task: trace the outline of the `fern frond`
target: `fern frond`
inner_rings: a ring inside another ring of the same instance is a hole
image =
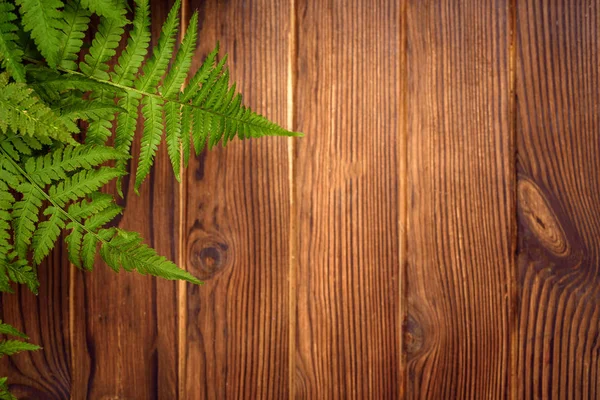
[[[56,102],[64,98],[66,93],[72,91],[101,93],[103,91],[108,91],[118,94],[123,93],[122,89],[110,85],[101,81],[90,79],[84,75],[72,74],[61,74],[47,68],[33,67],[29,66],[27,72],[31,77],[34,82],[31,86],[37,93],[49,101]],[[78,98],[81,98],[81,94],[79,94]]]
[[[3,377],[1,378],[0,379],[0,400],[18,400],[15,396],[10,393],[9,390],[7,381],[7,377]]]
[[[10,325],[5,323],[0,320],[0,334],[4,335],[8,335],[18,337],[24,339],[29,339],[28,336],[23,333],[17,329]]]
[[[9,254],[9,262],[5,266],[7,274],[11,281],[21,284],[25,284],[34,294],[38,293],[39,282],[37,278],[37,273],[29,264],[26,260],[17,258],[16,254]]]
[[[102,119],[109,120],[114,117],[114,113],[125,111],[111,100],[108,101],[100,99],[88,100],[73,96],[66,98],[66,100],[57,105],[56,109],[60,111],[61,116],[70,120],[98,120]]]
[[[121,54],[111,76],[113,82],[120,85],[131,86],[133,83],[137,73],[142,64],[147,53],[150,41],[150,17],[149,4],[148,0],[136,0],[136,7],[132,30],[126,48]]]
[[[105,168],[90,170],[83,170],[76,173],[55,185],[50,187],[48,195],[57,205],[61,206],[70,201],[74,201],[91,193],[96,191],[114,178],[124,174],[114,168],[105,167]]]
[[[50,67],[55,68],[58,62],[58,49],[60,48],[61,28],[61,10],[63,3],[59,0],[15,0],[20,7],[24,31],[31,32],[31,36]]]
[[[58,51],[57,63],[61,67],[69,69],[77,69],[77,64],[75,61],[79,58],[79,53],[82,46],[86,31],[90,22],[90,12],[82,6],[81,1],[72,0],[68,0],[62,13],[61,26],[61,45]]]
[[[79,0],[82,6],[86,8],[92,12],[102,17],[119,21],[119,22],[124,24],[127,22],[125,18],[125,5],[122,1],[118,0]]]
[[[118,105],[125,110],[117,115],[117,124],[114,143],[115,149],[124,154],[129,155],[136,129],[138,116],[138,109],[141,96],[136,93],[127,93],[119,99]],[[127,160],[124,158],[116,161],[115,167],[120,170],[125,171]],[[117,183],[117,188],[119,195],[123,196],[121,178],[118,178]]]
[[[21,259],[26,259],[29,247],[37,223],[39,219],[38,213],[44,199],[43,194],[38,191],[33,184],[25,182],[14,188],[23,195],[21,200],[15,203],[12,213],[12,217],[14,233],[14,245],[18,254]]]
[[[46,155],[28,159],[25,164],[24,168],[30,180],[41,186],[50,184],[54,181],[65,180],[68,178],[67,174],[80,169],[91,169],[107,161],[125,157],[113,148],[103,146],[85,145],[81,146],[67,146],[63,148],[59,148]]]
[[[218,42],[215,48],[206,58],[199,69],[196,72],[184,90],[182,95],[180,97],[181,102],[186,103],[194,97],[197,92],[208,79],[212,72],[215,77],[220,73],[226,61],[227,57],[226,55],[219,63],[215,69],[214,65],[220,48]]]
[[[135,270],[142,274],[148,274],[172,280],[183,280],[197,284],[203,283],[186,271],[181,269],[164,257],[157,254],[155,250],[144,244],[139,234],[118,229],[117,228],[116,233],[110,241],[103,243],[100,252],[101,256],[107,264],[117,272],[122,268],[128,271]]]
[[[20,83],[9,83],[6,73],[1,73],[0,78],[0,131],[7,133],[9,129],[16,133],[24,135],[34,136],[38,138],[45,137],[49,137],[63,142],[72,143],[76,143],[71,135],[77,132],[73,127],[67,124],[46,105],[33,95],[33,91],[24,84]]]
[[[174,99],[179,92],[187,76],[191,66],[192,57],[196,48],[197,36],[198,13],[195,11],[188,25],[189,27],[186,33],[170,70],[164,80],[162,87],[159,89],[162,96],[168,99]]]
[[[44,212],[45,215],[51,215],[48,219],[40,223],[35,232],[32,239],[33,255],[34,264],[40,264],[43,259],[47,256],[54,247],[54,245],[65,225],[65,216],[52,207],[48,207]]]
[[[157,45],[154,49],[152,55],[143,68],[143,72],[133,85],[142,92],[147,91],[155,94],[158,83],[164,74],[172,55],[179,23],[179,11],[181,0],[176,0],[168,15],[167,19],[163,25],[158,41]]]
[[[178,181],[180,181],[181,145],[181,107],[179,104],[172,102],[168,102],[165,106],[166,132],[166,139],[167,149],[172,165],[175,176]]]
[[[7,70],[16,81],[22,83],[26,82],[25,69],[22,63],[23,51],[17,44],[18,38],[17,34],[18,28],[14,22],[17,18],[14,12],[15,6],[5,0],[0,0],[0,65]]]
[[[0,356],[10,356],[23,351],[33,351],[41,349],[39,346],[29,343],[23,341],[15,340],[5,340],[0,342]]]
[[[162,102],[154,97],[144,97],[142,112],[145,120],[143,133],[141,141],[141,148],[135,180],[135,191],[137,192],[143,181],[149,173],[162,138],[163,127]]]
[[[114,119],[114,115],[112,115],[107,119],[102,119],[102,118],[91,121],[86,132],[85,143],[95,145],[101,145],[105,144],[112,133],[112,120]]]
[[[127,21],[123,18],[119,19],[111,18],[102,18],[98,30],[95,35],[90,48],[89,53],[85,57],[84,61],[80,63],[80,69],[86,75],[95,77],[104,80],[109,80],[108,72],[109,66],[107,62],[116,54],[116,49],[124,32],[124,27]]]

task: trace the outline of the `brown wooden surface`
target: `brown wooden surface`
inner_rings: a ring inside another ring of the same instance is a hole
[[[408,397],[431,399],[506,398],[509,388],[510,350],[510,314],[512,281],[514,266],[515,233],[513,193],[513,164],[514,147],[510,124],[508,6],[506,1],[484,2],[476,0],[429,2],[409,1],[407,12],[408,37],[407,74],[409,81],[407,89],[408,140],[407,147],[408,183],[406,289],[407,310],[405,340]]]
[[[402,136],[400,108],[403,99],[397,75],[401,60],[398,49],[401,45],[400,7],[394,2],[384,2],[376,6],[364,1],[324,1],[319,8],[311,1],[298,0],[296,5],[297,27],[296,89],[294,99],[295,128],[311,134],[296,143],[294,184],[296,188],[297,228],[293,233],[297,242],[295,274],[295,325],[294,330],[295,370],[291,395],[296,398],[382,398],[399,391],[400,381],[399,321],[400,281],[399,187],[401,178],[398,173],[401,161],[398,148]]]
[[[1,360],[0,375],[8,375],[16,393],[28,399],[420,398],[424,399],[553,398],[593,399],[600,397],[600,261],[598,253],[600,232],[600,107],[599,102],[600,6],[594,1],[493,0],[425,1],[185,0],[182,9],[184,24],[198,8],[200,36],[195,65],[220,41],[222,53],[228,53],[232,76],[251,107],[286,127],[306,132],[305,139],[273,138],[231,143],[193,159],[181,185],[174,180],[164,147],[140,197],[134,195],[130,181],[120,226],[138,230],[162,253],[207,281],[200,287],[123,273],[116,275],[99,262],[92,274],[71,270],[61,249],[40,268],[41,292],[37,298],[23,290],[2,297],[2,319],[27,332],[44,350]],[[155,1],[152,6],[155,39],[171,3]]]
[[[186,177],[184,231],[185,266],[207,282],[202,286],[187,285],[185,325],[181,327],[184,339],[183,370],[180,390],[182,399],[283,398],[288,392],[288,346],[289,324],[288,299],[289,253],[289,198],[287,140],[282,138],[268,138],[263,140],[231,143],[224,150],[220,146],[191,162]],[[189,15],[195,8],[200,10],[200,43],[194,65],[198,66],[218,40],[223,52],[228,52],[232,79],[238,82],[249,106],[268,115],[273,120],[285,125],[287,116],[289,5],[266,1],[213,1],[189,1]]]
[[[600,119],[599,96],[600,7],[596,1],[566,2],[549,2],[519,1],[517,30],[518,48],[517,80],[518,186],[519,225],[518,280],[521,299],[519,310],[520,325],[518,339],[518,394],[520,398],[578,398],[594,399],[600,397],[600,204]]]

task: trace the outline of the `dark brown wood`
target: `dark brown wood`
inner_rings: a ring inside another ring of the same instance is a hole
[[[511,290],[514,284],[515,218],[514,193],[514,143],[510,118],[511,114],[509,45],[510,14],[509,1],[482,2],[478,0],[450,1],[431,1],[409,0],[407,9],[408,37],[407,47],[408,185],[406,290],[408,313],[404,322],[407,363],[406,381],[408,397],[428,399],[454,399],[505,398],[509,395],[511,312]]]
[[[23,353],[10,357],[3,357],[0,362],[0,376],[8,376],[12,393],[20,399],[59,400],[70,398],[71,393],[72,373],[70,337],[69,332],[68,269],[64,266],[68,266],[67,256],[63,249],[58,248],[38,267],[40,284],[38,297],[24,286],[16,288],[15,294],[2,294],[2,321],[11,324],[28,335],[31,342],[43,347],[40,351]]]
[[[72,285],[72,298],[73,325],[71,330],[73,347],[73,399],[104,399],[115,398],[138,399],[177,399],[178,365],[178,336],[177,331],[178,307],[175,282],[159,280],[134,273],[115,273],[102,262],[98,260],[92,273],[75,272]],[[179,192],[164,146],[158,154],[156,163],[151,174],[140,190],[139,196],[133,192],[133,180],[128,181],[123,204],[125,211],[118,225],[123,228],[140,232],[148,244],[170,259],[177,261],[179,221]],[[152,2],[152,46],[156,44],[162,24],[173,2],[164,2]],[[138,130],[133,150],[132,172],[136,169],[141,129]]]
[[[596,1],[558,2],[528,1],[517,2],[517,36],[518,40],[517,95],[519,243],[518,259],[520,297],[518,347],[518,398],[565,398],[592,399],[600,397],[600,256],[598,252],[600,245],[600,133],[599,92],[600,8]]]
[[[288,286],[290,213],[289,198],[287,138],[266,138],[243,142],[237,141],[229,143],[226,149],[216,148],[192,161],[186,175],[186,199],[184,242],[186,267],[207,282],[202,286],[187,285],[185,337],[184,373],[180,389],[185,399],[266,398],[285,398],[288,393],[288,337],[289,333]],[[271,119],[285,125],[287,119],[288,77],[288,41],[290,8],[286,2],[232,0],[227,2],[211,0],[187,2],[188,16],[195,8],[200,10],[200,42],[193,68],[198,66],[219,40],[223,54],[228,52],[232,80],[238,82],[247,104]]]
[[[332,0],[320,2],[318,6],[312,1],[298,0],[296,6],[297,29],[296,42],[297,49],[294,109],[297,128],[308,135],[297,142],[297,151],[294,158],[297,220],[296,284],[295,371],[293,378],[292,398],[387,398],[397,396],[400,390],[399,316],[400,312],[400,186],[402,182],[399,172],[403,161],[398,154],[403,142],[401,110],[403,100],[398,73],[403,56],[397,51],[403,46],[400,7],[396,1],[378,2]]]

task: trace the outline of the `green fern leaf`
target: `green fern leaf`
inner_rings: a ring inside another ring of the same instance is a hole
[[[116,84],[128,86],[132,85],[138,71],[142,64],[147,53],[150,41],[150,17],[149,4],[148,0],[136,0],[136,8],[133,26],[127,46],[120,56],[112,74],[112,81]]]
[[[102,18],[97,32],[94,37],[89,53],[85,57],[84,62],[80,63],[80,69],[86,75],[91,76],[103,80],[109,80],[108,72],[109,66],[107,62],[116,54],[116,49],[124,32],[124,27],[127,21],[123,18],[119,19],[107,18]]]
[[[23,339],[29,339],[28,336],[12,326],[8,324],[4,323],[0,320],[0,334],[13,336],[22,338]]]
[[[47,220],[40,223],[33,236],[33,258],[35,264],[40,264],[43,259],[47,256],[54,247],[56,241],[60,235],[61,231],[65,226],[65,216],[53,207],[50,207],[45,210],[44,215],[51,215]]]
[[[46,68],[36,68],[28,66],[27,72],[34,82],[31,86],[39,95],[51,102],[57,102],[65,98],[66,92],[73,91],[90,92],[99,93],[106,91],[118,94],[123,94],[123,89],[108,84],[97,80],[91,79],[83,75],[70,73],[65,74],[61,74]],[[77,93],[81,100],[81,94]]]
[[[1,379],[0,377],[0,400],[19,400],[14,396],[9,392],[9,390],[8,385],[6,377],[2,377]]]
[[[55,68],[58,62],[58,49],[60,48],[61,28],[61,13],[60,9],[64,6],[60,0],[15,0],[20,7],[22,18],[23,27],[25,31],[30,32],[41,53],[50,67]]]
[[[164,97],[168,99],[175,99],[181,88],[187,76],[191,66],[192,57],[196,48],[197,36],[198,13],[195,11],[188,25],[189,27],[178,51],[173,64],[169,72],[165,77],[163,85],[159,90]]]
[[[27,254],[36,225],[39,219],[38,213],[44,199],[43,195],[30,183],[22,183],[14,189],[24,195],[22,199],[15,203],[12,213],[13,226],[14,232],[14,245],[18,254],[21,259],[25,259]]]
[[[176,179],[180,182],[181,144],[181,107],[179,104],[172,102],[168,102],[165,106],[166,130],[166,141],[168,154],[172,164]]]
[[[191,153],[190,149],[191,135],[191,131],[193,120],[192,108],[187,106],[183,106],[182,109],[181,136],[181,151],[183,159],[183,165],[186,169],[188,166]]]
[[[161,34],[152,55],[143,68],[143,73],[136,81],[134,85],[139,91],[147,91],[155,94],[158,83],[165,72],[172,55],[175,41],[175,36],[177,32],[179,23],[179,11],[181,0],[176,0],[168,15],[167,19],[162,27]]]
[[[10,356],[23,351],[33,351],[41,349],[39,346],[22,341],[16,340],[5,340],[0,342],[0,357],[5,355]]]
[[[126,111],[118,114],[117,119],[117,124],[114,142],[115,149],[122,153],[129,156],[131,147],[136,130],[138,114],[139,100],[140,96],[136,93],[128,93],[119,100],[118,105]],[[125,171],[127,162],[127,159],[124,158],[117,160],[115,166],[118,170]],[[119,195],[123,196],[121,178],[119,178],[117,182],[117,188]]]
[[[119,176],[123,175],[122,171],[119,171],[114,168],[105,167],[97,170],[83,170],[76,173],[55,185],[50,187],[48,194],[52,201],[61,207],[69,201],[74,201],[96,191],[111,180]]]
[[[163,127],[162,108],[162,102],[154,97],[144,97],[143,102],[144,129],[141,141],[141,148],[135,180],[135,190],[138,194],[138,190],[145,178],[149,173],[154,160],[155,155],[162,138]]]
[[[22,83],[26,82],[25,69],[22,63],[23,51],[17,44],[18,38],[17,34],[18,28],[14,22],[17,18],[14,12],[14,5],[3,0],[0,0],[0,65],[7,70],[16,81]]]
[[[122,158],[124,156],[111,147],[88,145],[81,146],[67,146],[57,149],[46,155],[28,159],[25,164],[25,170],[28,175],[29,179],[38,185],[43,186],[49,184],[53,181],[63,180],[67,179],[67,173],[75,171],[79,169],[91,169],[107,161]]]
[[[8,256],[9,262],[6,266],[7,273],[11,281],[21,284],[25,284],[34,294],[38,294],[39,283],[36,271],[30,266],[26,260],[20,259],[16,259],[16,254],[12,254]]]
[[[67,98],[58,105],[56,109],[60,110],[61,116],[70,120],[97,120],[104,119],[108,120],[114,117],[115,113],[124,111],[122,108],[115,104],[112,100],[108,101],[99,99],[87,100],[72,96]]]
[[[217,77],[226,62],[227,56],[224,57],[215,69],[214,66],[220,45],[218,43],[215,48],[206,58],[202,65],[196,72],[184,90],[182,95],[180,96],[180,100],[184,103],[186,103],[193,98],[201,87],[209,78],[211,72]]]
[[[61,27],[61,45],[59,48],[57,62],[60,67],[74,70],[78,67],[76,61],[79,57],[79,53],[82,46],[86,31],[90,22],[90,12],[83,7],[79,1],[71,0],[66,3],[62,14]]]
[[[16,133],[24,135],[34,136],[39,139],[43,137],[49,137],[63,142],[76,144],[71,134],[76,133],[72,126],[68,125],[46,105],[33,95],[33,91],[24,84],[18,83],[9,83],[7,76],[4,72],[0,77],[0,131],[6,134],[9,134],[9,129]]]
[[[105,144],[112,133],[112,120],[114,119],[114,115],[112,115],[107,119],[98,119],[91,121],[86,132],[85,143],[92,145],[101,145]]]
[[[117,272],[122,268],[128,271],[135,270],[142,274],[148,274],[172,280],[183,280],[197,284],[203,283],[186,271],[181,269],[164,257],[157,254],[155,250],[149,247],[143,243],[141,238],[137,233],[124,231],[119,229],[114,237],[109,242],[103,243],[100,253],[105,262]]]
[[[119,23],[123,23],[123,26],[127,22],[124,16],[125,14],[125,6],[123,2],[118,0],[79,0],[82,6],[86,8],[92,12],[102,17],[119,21]]]
[[[67,250],[69,261],[79,268],[83,267],[82,266],[81,253],[81,245],[83,237],[83,231],[81,227],[77,226],[73,226],[70,234],[65,238],[65,242],[67,246]]]

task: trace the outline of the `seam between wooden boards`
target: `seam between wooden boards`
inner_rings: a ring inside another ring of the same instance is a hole
[[[289,324],[288,331],[288,349],[289,371],[288,381],[290,398],[294,398],[295,390],[296,350],[295,336],[296,334],[296,316],[297,300],[296,296],[297,244],[297,227],[296,198],[297,192],[295,182],[295,178],[296,172],[294,166],[294,159],[296,147],[295,142],[296,138],[288,138],[288,150],[289,210],[290,215],[289,220],[289,239],[288,294],[289,298],[288,311]],[[295,101],[297,51],[296,43],[297,35],[296,0],[290,0],[290,24],[288,40],[287,105],[287,121],[288,129],[294,130],[296,124],[294,107]]]

